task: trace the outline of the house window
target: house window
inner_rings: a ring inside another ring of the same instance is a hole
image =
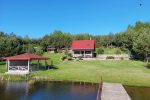
[[[85,54],[91,54],[91,51],[85,51]]]
[[[74,51],[74,54],[80,54],[80,52],[78,51]]]

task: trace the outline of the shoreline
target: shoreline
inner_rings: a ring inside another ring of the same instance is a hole
[[[30,75],[32,74],[28,75],[14,75],[6,74],[2,74],[0,75],[0,79],[1,83],[3,80],[4,82],[7,81],[17,82],[18,81],[29,81],[27,82],[34,81],[41,81],[54,82],[67,83],[71,83],[69,82],[74,83],[78,83],[82,85],[83,84],[90,84],[95,85],[100,83],[101,82],[96,82],[92,81],[94,82],[89,81],[77,80],[61,80],[51,79],[46,77],[32,76]],[[139,84],[133,85],[135,84],[130,84],[120,83],[120,84],[124,85],[122,86],[137,87],[145,87],[150,88],[150,86],[148,85]],[[104,82],[111,83],[119,83],[119,82],[104,81]]]

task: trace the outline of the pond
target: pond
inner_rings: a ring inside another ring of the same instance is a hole
[[[43,81],[37,82],[33,81],[30,81],[26,82],[0,82],[0,100],[96,100],[97,93],[98,87],[98,85],[86,84],[73,83],[63,82],[53,82]]]
[[[148,87],[142,87],[128,86],[124,86],[124,87],[131,98],[133,100],[150,100],[150,88]]]

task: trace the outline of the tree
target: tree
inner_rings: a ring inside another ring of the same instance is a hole
[[[42,39],[43,43],[42,41],[43,45],[42,43],[43,46],[41,47],[45,46],[47,48],[49,46],[50,46],[54,47],[58,49],[62,48],[66,47],[64,48],[69,48],[71,44],[72,40],[72,38],[70,34],[69,33],[65,33],[60,31],[55,31],[49,35],[43,37],[45,38]]]
[[[35,54],[39,55],[43,55],[44,52],[43,51],[41,48],[42,47],[37,47],[35,50]]]
[[[73,39],[76,40],[91,40],[89,39],[93,38],[93,36],[87,33],[84,34],[80,33],[81,34],[77,34],[73,35]]]
[[[1,32],[0,35],[0,56],[2,57],[14,55],[19,54],[23,52],[22,45],[22,40],[19,38],[13,33],[12,33],[9,35],[5,33]]]
[[[129,26],[128,28],[123,34],[124,39],[123,40],[123,44],[131,53],[134,57],[134,58],[139,59],[144,59],[148,61],[147,58],[148,60],[148,56],[150,53],[150,41],[149,43],[150,39],[150,23],[147,23],[137,22],[135,26]]]
[[[34,50],[33,45],[29,44],[27,49],[26,52],[29,53],[35,53],[35,48]]]
[[[103,54],[104,53],[104,49],[101,47],[99,48],[97,48],[96,53],[99,54]]]
[[[148,56],[150,53],[150,28],[144,28],[134,40],[133,43],[133,50],[135,50],[139,55],[143,55],[144,59],[144,60],[148,62]]]

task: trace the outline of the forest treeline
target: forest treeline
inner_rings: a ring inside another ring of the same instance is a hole
[[[4,32],[0,32],[0,57],[10,56],[27,52],[33,53],[33,52],[37,54],[41,54],[46,51],[48,46],[54,47],[58,49],[63,48],[69,48],[73,40],[79,40],[90,39],[94,39],[96,48],[105,47],[110,48],[114,47],[119,48],[130,51],[130,52],[133,57],[133,58],[138,59],[148,60],[148,59],[150,55],[150,23],[139,22],[135,22],[137,23],[133,26],[131,25],[130,24],[124,32],[114,33],[115,34],[111,33],[106,35],[92,35],[87,33],[73,34],[60,31],[57,30],[49,34],[48,34],[41,38],[36,39],[32,39],[28,37],[24,37],[16,36],[15,33],[12,33],[8,34]]]

